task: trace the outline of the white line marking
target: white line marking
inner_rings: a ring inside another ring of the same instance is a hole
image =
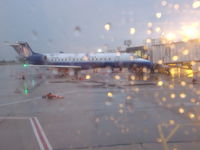
[[[42,98],[40,97],[37,97],[29,99],[13,102],[12,102],[4,104],[0,104],[0,108],[1,107],[14,104],[23,103],[35,100],[38,100]]]
[[[11,117],[7,116],[9,117],[0,117],[0,120],[8,120],[6,119],[10,120],[12,119],[15,120],[25,120],[31,118],[29,117]]]
[[[29,118],[30,122],[34,132],[36,138],[40,148],[40,150],[45,150],[40,139],[35,126],[33,122],[32,118]]]
[[[53,150],[53,149],[48,140],[44,132],[44,131],[41,126],[38,119],[35,117],[34,117],[30,119],[31,124],[35,135],[38,142],[39,146],[41,150]]]
[[[44,132],[44,131],[41,126],[38,119],[35,117],[32,118],[28,117],[0,117],[0,120],[8,119],[12,119],[16,120],[14,119],[24,120],[29,119],[31,125],[35,136],[37,141],[40,148],[40,150],[53,150],[52,146],[50,144]]]
[[[44,131],[41,126],[38,119],[36,118],[38,117],[34,117],[34,118],[36,121],[42,134],[49,149],[49,150],[53,150],[53,149],[48,140],[46,135],[45,135]]]

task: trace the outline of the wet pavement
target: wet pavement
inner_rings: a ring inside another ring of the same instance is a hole
[[[13,149],[53,149],[57,150],[74,149],[90,149],[109,150],[113,149],[152,150],[199,150],[200,144],[200,97],[200,88],[199,84],[192,84],[188,81],[184,83],[179,80],[158,79],[164,82],[158,87],[158,80],[138,81],[127,80],[123,73],[108,74],[96,74],[90,73],[91,79],[87,80],[52,79],[36,78],[31,77],[24,80],[16,79],[16,72],[22,72],[25,70],[20,70],[20,66],[0,66],[1,73],[0,78],[1,83],[0,90],[0,132],[0,146],[2,150]],[[42,99],[43,94],[50,92],[63,96],[65,99],[52,100]],[[116,74],[121,76],[116,78]]]

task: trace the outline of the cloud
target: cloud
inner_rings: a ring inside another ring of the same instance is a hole
[[[192,6],[191,2],[186,0],[181,2],[179,10],[175,10],[173,7],[175,3],[169,3],[164,8],[161,4],[160,0],[151,1],[145,0],[138,1],[128,0],[83,0],[61,0],[57,1],[53,0],[20,0],[16,1],[10,0],[2,0],[0,7],[0,16],[1,20],[0,25],[0,36],[1,42],[6,40],[11,42],[20,41],[28,41],[33,49],[39,52],[56,52],[61,50],[67,52],[85,52],[98,49],[106,45],[112,48],[122,45],[124,40],[132,39],[134,45],[139,45],[143,44],[145,38],[150,37],[146,33],[148,21],[153,23],[152,31],[154,31],[156,27],[160,27],[163,30],[170,30],[170,28],[176,25],[187,18],[191,18],[191,14],[193,14],[193,20],[196,20],[198,9],[194,10],[187,6]],[[9,54],[10,48],[2,47],[6,50],[0,52],[3,59],[5,56],[11,58],[15,57]],[[106,23],[111,23],[111,28],[108,32],[104,28]],[[162,17],[159,19],[154,15],[158,12],[162,12]],[[135,28],[135,34],[130,36],[130,28]],[[160,34],[154,32],[151,36],[156,39]],[[80,29],[78,33],[75,29],[78,27]]]

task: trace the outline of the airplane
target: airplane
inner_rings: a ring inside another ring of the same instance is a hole
[[[59,70],[63,70],[68,71],[71,69],[74,69],[76,76],[80,70],[85,70],[89,69],[102,68],[108,67],[112,68],[112,70],[115,68],[128,68],[129,70],[133,70],[137,68],[145,68],[152,71],[153,67],[153,63],[151,61],[144,59],[140,58],[137,56],[133,54],[129,53],[122,53],[117,52],[109,53],[105,52],[105,53],[64,53],[63,52],[52,54],[45,54],[37,53],[32,50],[27,42],[18,42],[16,43],[11,45],[19,55],[19,59],[27,63],[31,66],[37,66],[51,68],[55,68]]]

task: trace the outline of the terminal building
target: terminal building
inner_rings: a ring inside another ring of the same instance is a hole
[[[160,40],[152,40],[152,42],[150,45],[146,46],[128,47],[125,52],[133,53],[141,57],[142,58],[148,59],[154,63],[156,65],[165,66],[165,68],[168,68],[169,73],[174,77],[184,77],[199,78],[200,75],[198,75],[200,71],[200,39],[194,39],[194,40],[174,42],[166,42],[164,43]]]
[[[151,61],[155,63],[159,63],[161,61],[165,64],[178,63],[182,63],[196,61],[200,61],[200,39],[195,39],[197,40],[191,40],[186,42],[180,41],[180,42],[162,43],[152,43],[152,44],[149,48],[150,54],[149,52]]]
[[[145,59],[150,59],[148,54],[147,47],[145,46],[139,46],[135,47],[130,47],[126,48],[126,52],[131,53],[133,53],[138,56]]]
[[[149,53],[149,57],[151,61],[155,64],[160,64],[168,66],[170,70],[171,75],[176,76],[186,76],[196,78],[198,78],[200,70],[200,39],[194,39],[194,40],[175,42],[173,42],[163,43],[158,40],[159,41],[153,41],[151,45],[150,45],[148,49]]]

